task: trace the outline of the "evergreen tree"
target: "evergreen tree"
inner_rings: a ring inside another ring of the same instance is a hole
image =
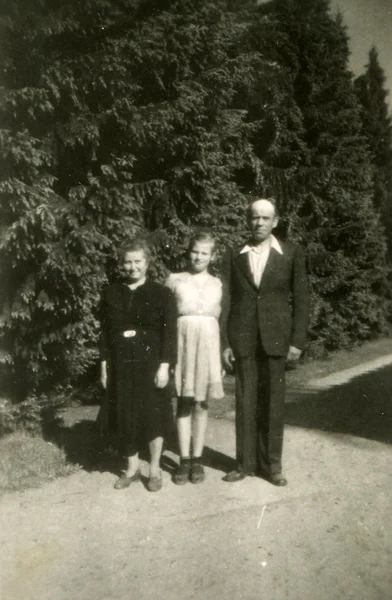
[[[382,331],[385,323],[385,291],[386,281],[385,242],[372,201],[373,192],[371,159],[361,132],[360,110],[348,65],[349,50],[346,31],[339,14],[336,18],[330,16],[328,0],[278,0],[260,9],[264,16],[266,10],[274,25],[273,35],[268,41],[279,61],[290,70],[294,98],[301,115],[302,124],[298,120],[288,123],[291,134],[295,130],[298,143],[305,144],[306,150],[295,154],[300,160],[295,169],[276,169],[279,152],[286,153],[289,146],[285,143],[271,162],[271,149],[266,150],[265,163],[271,165],[269,177],[274,176],[273,184],[280,180],[282,184],[277,186],[280,204],[287,213],[286,227],[291,237],[306,243],[313,295],[313,308],[310,334],[314,351],[352,345],[354,341],[366,339]]]
[[[392,262],[392,129],[391,118],[389,114],[387,100],[388,92],[385,87],[385,75],[379,62],[377,49],[373,47],[369,53],[369,60],[364,74],[358,77],[355,82],[358,95],[362,108],[361,114],[363,127],[362,131],[368,143],[370,149],[372,162],[374,169],[373,179],[374,185],[374,205],[380,213],[387,235],[389,259]]]
[[[259,55],[242,52],[247,25],[218,2],[181,0],[161,2],[128,0],[87,2],[25,1],[8,2],[8,12],[2,20],[5,64],[5,99],[2,109],[2,207],[4,230],[1,252],[9,282],[4,300],[2,343],[16,378],[24,374],[21,396],[34,389],[45,390],[58,383],[73,381],[95,362],[97,325],[95,311],[101,287],[114,275],[112,267],[118,243],[136,232],[151,232],[168,268],[180,267],[189,227],[200,224],[212,226],[220,239],[240,237],[244,203],[236,179],[239,168],[251,160],[252,151],[242,98],[251,92],[255,76],[271,69]],[[155,276],[163,276],[163,265],[158,263]]]
[[[276,193],[283,215],[282,223],[290,238],[307,244],[314,300],[311,335],[315,349],[343,347],[381,331],[384,320],[385,275],[384,244],[373,202],[373,172],[348,62],[347,35],[340,19],[331,17],[327,0],[276,0],[257,8],[254,2],[194,0],[91,0],[82,4],[77,0],[5,0],[1,20],[1,52],[4,60],[4,97],[0,108],[1,275],[3,283],[0,332],[3,360],[12,374],[20,397],[76,381],[95,363],[97,327],[96,311],[101,288],[116,275],[114,265],[116,249],[123,240],[139,232],[149,233],[159,252],[153,277],[163,278],[168,269],[183,267],[185,243],[191,228],[197,225],[211,226],[224,246],[242,241],[246,230],[244,217],[247,193]]]

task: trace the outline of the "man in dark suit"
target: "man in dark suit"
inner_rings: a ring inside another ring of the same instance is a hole
[[[288,242],[279,242],[272,233],[279,221],[274,199],[257,199],[251,203],[248,209],[248,221],[251,237],[247,244],[241,248],[229,251],[225,257],[222,274],[223,284],[223,300],[221,324],[223,357],[226,367],[235,367],[236,383],[236,437],[237,469],[227,474],[223,480],[230,482],[240,481],[248,475],[258,473],[275,485],[286,485],[287,481],[282,473],[282,462],[285,386],[285,362],[299,359],[305,343],[309,309],[309,298],[304,255],[301,247]]]

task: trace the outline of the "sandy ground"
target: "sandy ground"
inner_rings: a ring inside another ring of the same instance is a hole
[[[390,600],[392,587],[391,490],[392,438],[391,415],[392,367],[387,363],[361,369],[345,377],[337,372],[335,381],[313,382],[303,395],[288,404],[284,457],[289,486],[277,489],[259,478],[249,478],[233,485],[221,481],[224,472],[234,464],[234,423],[230,414],[224,419],[211,419],[205,456],[208,475],[205,484],[178,487],[171,482],[170,475],[177,457],[168,450],[164,462],[164,488],[158,493],[151,495],[140,482],[123,491],[114,490],[115,473],[90,467],[64,479],[59,479],[41,488],[5,495],[0,503],[1,600],[87,600],[214,599],[219,598],[253,600]]]

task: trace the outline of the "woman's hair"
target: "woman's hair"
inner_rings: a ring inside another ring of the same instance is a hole
[[[195,242],[210,242],[212,245],[212,251],[214,252],[216,248],[216,240],[212,233],[210,229],[204,228],[200,228],[195,231],[192,235],[189,240],[188,249],[188,254],[193,249]]]
[[[139,251],[143,251],[146,258],[149,263],[152,258],[152,251],[150,246],[146,239],[141,237],[138,237],[124,243],[120,246],[118,252],[118,257],[120,261],[124,257],[126,253],[130,252]]]

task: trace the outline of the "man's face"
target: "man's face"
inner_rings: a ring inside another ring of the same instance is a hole
[[[278,218],[275,214],[275,209],[273,205],[270,201],[261,199],[254,202],[251,207],[248,224],[251,232],[253,241],[256,243],[260,243],[267,239],[271,235],[272,231],[278,224]]]

